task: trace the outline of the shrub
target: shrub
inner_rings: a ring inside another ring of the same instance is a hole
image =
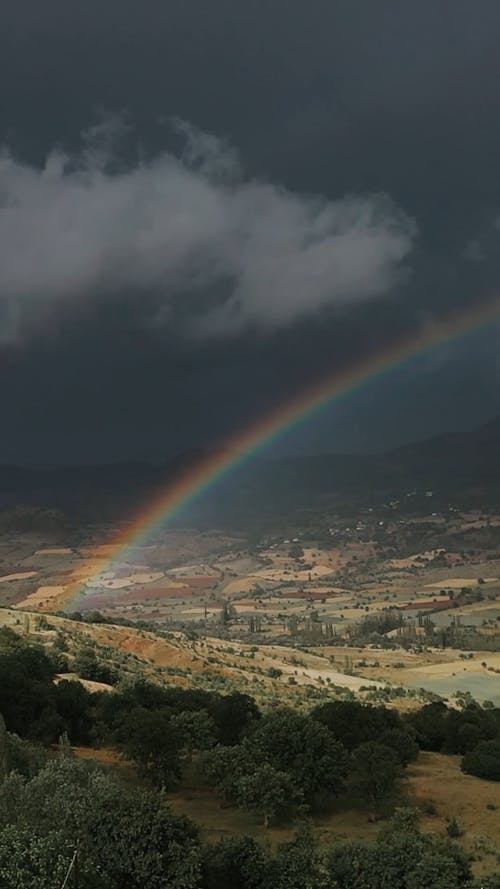
[[[454,815],[448,825],[446,829],[447,833],[450,838],[458,838],[462,833],[460,826]]]
[[[480,742],[474,749],[465,754],[462,760],[461,767],[464,772],[489,780],[500,781],[500,739]]]

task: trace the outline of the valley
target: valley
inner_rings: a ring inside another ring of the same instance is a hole
[[[75,613],[89,619],[97,612],[108,623],[126,622],[153,631],[186,634],[217,664],[233,673],[240,685],[253,685],[265,671],[279,671],[279,684],[287,698],[295,685],[323,691],[339,687],[357,692],[369,682],[371,694],[385,686],[405,689],[405,695],[435,694],[451,702],[459,693],[500,704],[497,675],[500,670],[500,515],[492,510],[471,510],[449,505],[446,511],[433,509],[433,491],[420,498],[427,510],[412,505],[416,492],[378,506],[366,505],[349,514],[310,517],[307,525],[296,525],[287,537],[278,529],[259,538],[240,532],[164,529],[146,545],[121,548],[108,542],[113,530],[108,526],[81,532],[78,545],[61,534],[5,534],[0,541],[0,606],[46,615]]]

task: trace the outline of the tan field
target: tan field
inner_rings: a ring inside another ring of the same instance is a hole
[[[249,576],[230,581],[224,588],[225,595],[232,595],[246,592],[250,592],[255,589],[259,581],[259,578],[254,576]]]
[[[89,590],[95,586],[99,588],[103,586],[111,590],[117,590],[140,584],[148,584],[161,579],[164,577],[163,572],[139,572],[121,577],[114,577],[103,579],[90,580],[86,583]]]
[[[455,816],[463,832],[460,842],[466,850],[481,859],[474,862],[473,869],[477,874],[486,873],[497,868],[497,856],[500,852],[500,783],[487,781],[462,773],[460,766],[460,757],[427,752],[421,752],[417,762],[408,767],[410,801],[418,806],[429,799],[436,805],[437,816],[423,816],[421,824],[424,830],[444,833],[448,818]]]
[[[113,686],[105,683],[81,678],[75,673],[57,674],[54,681],[57,683],[63,681],[79,681],[88,691],[93,693],[102,691],[113,692]]]
[[[477,584],[477,577],[466,577],[468,578],[460,577],[451,577],[441,581],[425,584],[425,588],[437,589],[444,587],[455,589],[459,589],[466,586],[472,586]]]
[[[54,600],[64,596],[67,587],[60,585],[50,585],[48,586],[41,586],[33,593],[17,604],[21,608],[48,610],[54,606]]]
[[[428,550],[403,558],[390,559],[390,564],[395,568],[404,568],[417,566],[421,560],[430,561],[445,550],[442,549],[437,549],[433,550]]]
[[[291,579],[299,581],[305,581],[331,575],[332,571],[331,567],[320,565],[316,565],[309,569],[300,569],[292,568],[288,570],[273,570],[263,569],[255,573],[256,579],[261,578],[273,581],[280,582],[286,581]]]
[[[79,551],[83,555],[92,558],[110,558],[114,555],[119,553],[121,548],[120,545],[114,544],[99,544],[101,545],[86,546],[80,547]]]
[[[20,580],[24,580],[28,579],[37,575],[38,571],[27,571],[21,572],[8,574],[0,577],[0,583],[13,581]]]

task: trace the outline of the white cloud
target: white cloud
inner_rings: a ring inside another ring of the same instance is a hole
[[[33,324],[49,310],[91,298],[103,299],[124,292],[137,295],[138,302],[153,294],[158,317],[171,318],[171,306],[182,297],[189,327],[199,334],[226,334],[252,324],[263,329],[277,328],[329,306],[367,300],[389,290],[395,284],[415,238],[415,225],[384,196],[349,197],[336,201],[296,194],[272,184],[242,177],[235,155],[214,138],[182,125],[187,150],[181,159],[167,153],[123,171],[110,168],[109,126],[93,130],[79,158],[52,151],[42,170],[21,162],[4,151],[0,159],[0,334],[4,339],[21,334],[26,324]]]

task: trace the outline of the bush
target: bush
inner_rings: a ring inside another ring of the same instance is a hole
[[[434,816],[437,815],[437,809],[435,804],[432,799],[428,799],[423,801],[420,807],[423,814],[430,816]]]
[[[464,755],[461,765],[462,771],[487,780],[500,781],[500,740],[496,739],[489,741],[482,741],[471,751]]]
[[[454,815],[446,828],[447,833],[450,838],[458,838],[462,833],[460,826]]]

